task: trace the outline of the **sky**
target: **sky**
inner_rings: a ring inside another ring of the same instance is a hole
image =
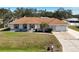
[[[53,11],[53,12],[59,8],[62,7],[65,9],[69,9],[72,10],[73,15],[74,14],[79,14],[79,1],[77,0],[0,0],[0,9],[2,7],[6,8],[4,7],[8,8],[9,7],[13,12],[16,8],[17,7],[30,7],[35,8],[39,10],[45,10],[46,9],[48,11]]]
[[[48,11],[52,11],[53,12],[61,7],[25,7],[28,8],[33,8],[39,10],[45,10],[46,9]],[[75,14],[73,15],[79,14],[79,7],[62,7],[67,10],[67,9],[72,10],[72,14]],[[3,8],[9,8],[13,11],[18,7],[0,7]]]

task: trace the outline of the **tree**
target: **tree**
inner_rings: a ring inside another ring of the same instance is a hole
[[[79,14],[75,15],[72,16],[75,18],[79,18]]]
[[[12,12],[11,11],[7,13],[6,13],[3,18],[3,21],[4,27],[8,27],[8,24],[14,20],[14,18],[13,20],[14,16]]]
[[[14,13],[16,17],[16,18],[20,18],[25,16],[30,17],[36,16],[37,9],[36,11],[36,9],[28,8],[16,8],[16,11],[15,9]]]
[[[53,12],[46,11],[45,13],[45,17],[51,17],[49,18],[53,17]]]
[[[15,17],[17,18],[24,17],[25,13],[25,8],[16,8],[16,10],[14,12]]]
[[[41,23],[40,26],[43,31],[44,33],[45,31],[45,30],[49,25],[46,23]]]
[[[4,19],[0,21],[2,22],[0,25],[0,27],[4,27],[4,23],[5,25],[4,21],[6,20],[4,16],[6,16],[4,15],[10,12],[10,9],[2,8],[0,8],[0,19]]]
[[[60,8],[54,12],[53,17],[60,19],[66,19],[72,17],[72,11],[70,10],[65,10],[64,8]]]
[[[0,8],[0,18],[3,18],[4,14],[8,13],[9,11],[9,9]]]

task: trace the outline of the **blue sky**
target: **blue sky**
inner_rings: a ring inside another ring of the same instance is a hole
[[[59,8],[61,7],[25,7],[28,8],[34,8],[40,10],[45,10],[46,9],[48,11],[53,11],[53,12]],[[79,14],[79,7],[62,7],[67,10],[68,9],[72,10],[72,13],[75,14]],[[13,12],[16,8],[17,7],[9,7]],[[5,8],[9,8],[7,7],[2,7]]]

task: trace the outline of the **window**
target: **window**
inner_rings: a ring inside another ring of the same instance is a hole
[[[16,29],[20,28],[19,27],[19,24],[15,24],[14,27]]]
[[[27,28],[27,24],[23,24],[23,28],[26,29]]]

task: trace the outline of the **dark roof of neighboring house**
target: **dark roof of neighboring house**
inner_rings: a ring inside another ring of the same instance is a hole
[[[43,23],[52,24],[67,24],[62,20],[61,20],[54,18],[49,18],[45,17],[47,18],[43,17],[23,17],[19,19],[17,19],[9,24],[39,24]]]
[[[69,21],[79,21],[79,19],[77,18],[69,18],[65,20]]]

